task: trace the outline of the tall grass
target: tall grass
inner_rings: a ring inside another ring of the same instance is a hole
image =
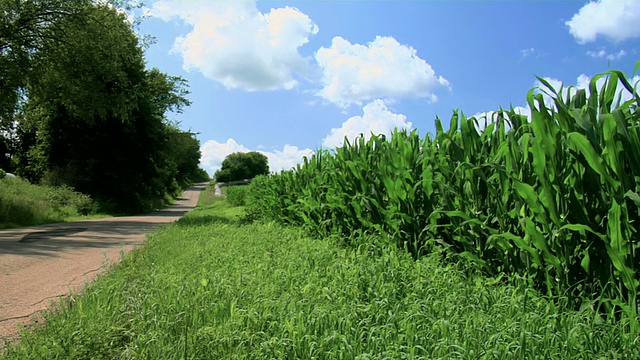
[[[201,193],[199,197],[198,206],[204,206],[209,205],[217,201],[219,201],[223,200],[223,196],[217,196],[215,193],[215,182],[210,182],[204,189]]]
[[[68,187],[57,187],[31,184],[25,180],[18,178],[5,178],[0,180],[0,228],[23,226],[65,221],[69,219],[94,214],[97,210],[97,205],[89,196],[74,191]]]
[[[150,237],[142,248],[135,250],[109,273],[101,277],[81,294],[64,301],[56,313],[46,314],[46,326],[25,335],[6,355],[6,359],[449,359],[630,359],[640,357],[640,349],[621,324],[600,317],[589,307],[561,314],[551,303],[540,297],[516,279],[487,278],[456,264],[444,264],[435,256],[425,256],[415,262],[405,251],[381,244],[373,236],[368,243],[353,249],[307,237],[301,230],[272,223],[241,223],[237,218],[243,208],[227,206],[226,201],[215,201],[213,205],[193,211],[176,223],[166,226]]]
[[[624,311],[632,331],[637,331],[637,305],[639,258],[637,252],[640,223],[640,97],[622,72],[610,71],[592,79],[588,90],[557,91],[541,79],[554,104],[545,103],[542,93],[531,90],[526,97],[533,114],[530,119],[511,110],[500,110],[484,131],[478,131],[478,119],[465,117],[463,113],[454,110],[448,131],[436,118],[436,134],[420,138],[417,132],[395,131],[389,140],[382,135],[373,135],[368,141],[361,137],[332,151],[321,150],[295,169],[272,176],[254,179],[247,203],[249,215],[304,226],[315,235],[326,236],[334,234],[350,238],[355,245],[369,233],[383,234],[417,258],[429,253],[444,251],[450,256],[466,260],[490,274],[509,273],[526,276],[536,288],[553,298],[567,298],[576,306],[585,300],[597,300],[601,309],[609,312]],[[606,82],[600,89],[595,83],[604,76]],[[622,101],[620,88],[631,100]]]
[[[246,197],[248,186],[246,185],[237,185],[231,186],[226,188],[226,198],[229,203],[234,206],[244,206],[246,202]]]

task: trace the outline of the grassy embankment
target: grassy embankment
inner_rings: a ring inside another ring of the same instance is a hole
[[[32,184],[25,180],[18,178],[0,178],[0,229],[12,228],[16,227],[82,220],[112,217],[126,214],[117,212],[101,211],[101,205],[85,194],[79,193],[68,187],[41,185]],[[163,200],[156,202],[156,208],[161,208],[171,204],[176,200],[167,194]]]
[[[18,178],[5,178],[0,180],[0,229],[85,219],[107,217],[111,215],[97,213],[98,205],[88,196],[74,191],[67,187],[59,187],[35,185]]]
[[[134,251],[110,272],[88,287],[83,294],[65,302],[57,314],[47,315],[47,326],[25,336],[5,358],[142,359],[378,359],[460,358],[464,359],[553,358],[592,359],[639,358],[640,348],[624,326],[600,317],[587,306],[580,311],[567,311],[538,295],[516,278],[488,278],[460,265],[449,263],[444,265],[437,256],[425,256],[415,262],[408,253],[374,240],[357,248],[339,246],[339,242],[308,238],[297,228],[281,226],[271,222],[244,222],[238,217],[244,210],[204,193],[201,206],[176,223],[163,228],[151,236],[143,247]]]

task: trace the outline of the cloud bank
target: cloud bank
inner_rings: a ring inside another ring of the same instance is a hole
[[[345,136],[351,141],[362,133],[366,139],[370,139],[372,133],[377,134],[383,134],[390,136],[394,128],[405,129],[412,129],[412,123],[406,121],[406,116],[402,114],[396,114],[388,110],[384,101],[378,99],[366,105],[363,109],[363,115],[359,116],[354,116],[345,121],[339,128],[333,128],[327,136],[323,139],[322,144],[323,148],[330,149],[342,146],[344,141]]]
[[[437,101],[437,97],[434,93],[434,89],[438,87],[449,87],[449,83],[443,76],[437,76],[432,67],[424,60],[417,56],[417,52],[414,48],[400,44],[395,38],[377,36],[374,40],[366,45],[352,44],[341,37],[334,37],[329,48],[321,47],[316,53],[315,58],[322,71],[322,88],[317,95],[342,107],[377,99],[420,98],[426,98],[432,102]]]
[[[569,28],[570,34],[575,38],[577,42],[582,44],[595,41],[600,36],[604,37],[614,42],[618,42],[633,38],[640,37],[640,1],[636,0],[599,0],[594,2],[590,2],[582,7],[571,19],[565,23]]]
[[[231,89],[237,88],[249,91],[291,89],[299,85],[296,76],[308,72],[309,61],[301,56],[298,49],[309,41],[309,37],[318,32],[318,26],[305,14],[295,8],[289,7],[271,9],[270,13],[261,13],[257,8],[254,0],[228,0],[182,2],[160,1],[153,4],[150,14],[163,20],[178,19],[193,27],[189,33],[176,39],[172,52],[180,54],[183,59],[183,67],[187,70],[195,70]]]

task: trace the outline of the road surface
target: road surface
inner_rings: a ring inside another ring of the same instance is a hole
[[[4,230],[0,230],[0,354],[6,341],[16,339],[19,331],[18,324],[29,324],[41,321],[42,317],[39,313],[47,308],[51,302],[81,289],[83,285],[121,258],[121,254],[129,251],[144,242],[146,235],[151,232],[159,225],[175,221],[196,206],[201,192],[208,183],[202,183],[188,188],[172,207],[144,215],[71,222]]]

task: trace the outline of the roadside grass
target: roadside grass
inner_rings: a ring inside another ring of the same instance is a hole
[[[198,207],[203,207],[211,204],[217,201],[222,201],[223,197],[215,195],[215,182],[211,182],[211,183],[207,185],[201,193],[199,199],[198,203]]]
[[[16,227],[95,218],[110,217],[111,215],[97,213],[97,205],[89,196],[73,191],[72,188],[35,185],[18,178],[5,178],[0,180],[0,229]]]
[[[25,334],[5,355],[5,359],[429,359],[627,359],[640,357],[640,348],[624,324],[600,317],[587,306],[579,311],[564,310],[536,294],[517,279],[487,278],[460,264],[444,263],[434,254],[415,261],[404,251],[381,245],[375,239],[357,248],[340,246],[341,240],[317,240],[305,236],[302,230],[273,223],[245,222],[240,219],[245,210],[214,198],[180,220],[150,235],[144,246],[133,251],[109,272],[87,287],[83,293],[64,300],[56,311],[46,314],[46,325]]]
[[[25,180],[18,178],[5,178],[0,180],[0,229],[12,228],[26,226],[75,221],[106,218],[128,215],[123,213],[98,211],[100,205],[84,194],[74,191],[68,187],[62,187],[32,184]],[[160,209],[175,203],[175,198],[167,195],[162,201],[158,201],[155,208]],[[212,188],[209,196],[213,196],[213,188]]]

